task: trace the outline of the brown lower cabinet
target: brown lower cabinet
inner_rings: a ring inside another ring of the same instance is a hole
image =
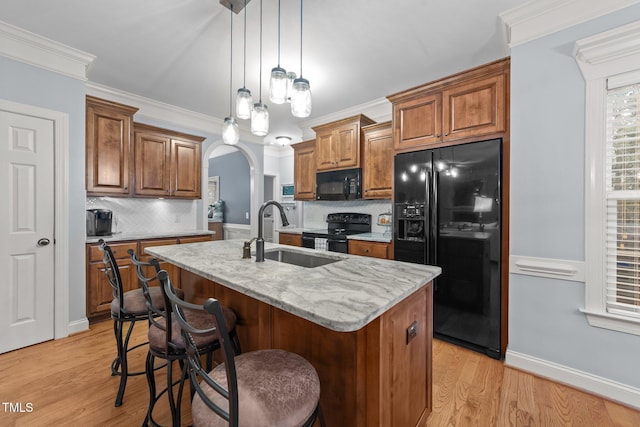
[[[393,259],[392,247],[391,243],[350,239],[348,243],[348,248],[349,254],[373,257],[385,259]]]
[[[110,305],[113,298],[113,292],[105,273],[102,253],[97,242],[86,245],[87,268],[86,289],[86,314],[90,323],[110,318]],[[124,291],[134,290],[139,286],[135,268],[132,264],[127,250],[133,249],[141,260],[147,261],[150,257],[143,252],[146,247],[189,243],[211,240],[211,234],[197,236],[187,236],[164,239],[149,239],[109,243],[119,268]],[[168,272],[174,286],[180,287],[180,269],[174,265],[166,262],[161,262],[160,266]],[[148,271],[148,275],[154,274],[152,271]]]
[[[321,407],[328,426],[425,426],[432,407],[432,304],[432,283],[417,291],[359,330],[352,332],[336,332],[189,272],[181,270],[181,283],[187,299],[200,304],[212,296],[237,313],[236,328],[243,352],[269,348],[285,349],[301,355],[311,362],[317,371],[321,382]],[[415,335],[407,331],[415,325]]]
[[[213,232],[212,240],[224,240],[224,231],[223,224],[222,222],[214,221],[209,221],[208,224],[208,229]]]
[[[302,238],[301,234],[291,233],[286,233],[280,232],[279,235],[279,244],[283,244],[301,247],[302,245]]]

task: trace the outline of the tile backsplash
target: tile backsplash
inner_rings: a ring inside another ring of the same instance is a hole
[[[196,200],[179,200],[132,198],[98,197],[86,199],[86,209],[102,208],[113,211],[112,230],[118,233],[143,233],[159,231],[165,232],[184,231],[191,231],[196,230]]]
[[[327,228],[326,218],[328,213],[349,212],[370,214],[372,217],[372,232],[377,233],[384,233],[388,227],[377,225],[378,215],[382,213],[390,213],[392,210],[392,204],[391,200],[356,200],[354,201],[320,201],[304,202],[303,215],[303,222],[304,228]]]

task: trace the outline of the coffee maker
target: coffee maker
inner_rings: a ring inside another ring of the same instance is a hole
[[[108,236],[112,234],[112,218],[113,214],[111,210],[105,209],[88,209],[86,212],[86,230],[87,236]]]

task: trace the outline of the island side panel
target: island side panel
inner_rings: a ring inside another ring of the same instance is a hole
[[[372,424],[376,425],[421,426],[426,424],[427,417],[431,411],[431,385],[432,381],[431,360],[432,327],[431,316],[431,283],[428,286],[419,290],[385,313],[379,319],[379,338],[380,342],[379,363],[380,368],[379,375],[379,421]]]
[[[366,426],[366,332],[364,328],[355,332],[336,332],[276,308],[272,308],[272,339],[273,347],[297,353],[306,358],[316,368],[321,384],[321,406],[327,426]]]

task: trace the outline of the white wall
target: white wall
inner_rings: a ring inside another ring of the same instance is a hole
[[[584,261],[585,228],[584,205],[585,84],[573,56],[573,48],[576,40],[640,19],[640,6],[636,5],[606,16],[513,48],[511,52],[511,255]],[[589,326],[585,317],[579,310],[585,303],[584,283],[510,274],[508,362],[510,354],[525,355],[540,366],[546,365],[557,373],[569,372],[576,377],[588,378],[589,385],[604,383],[614,387],[630,386],[640,407],[640,371],[637,367],[640,350],[640,337]]]
[[[82,81],[0,56],[0,98],[16,102],[40,107],[69,114],[69,150],[68,181],[69,199],[67,209],[69,213],[68,242],[70,263],[68,267],[69,287],[69,323],[85,320],[85,264],[73,261],[85,258],[84,246],[85,242],[85,85]]]

